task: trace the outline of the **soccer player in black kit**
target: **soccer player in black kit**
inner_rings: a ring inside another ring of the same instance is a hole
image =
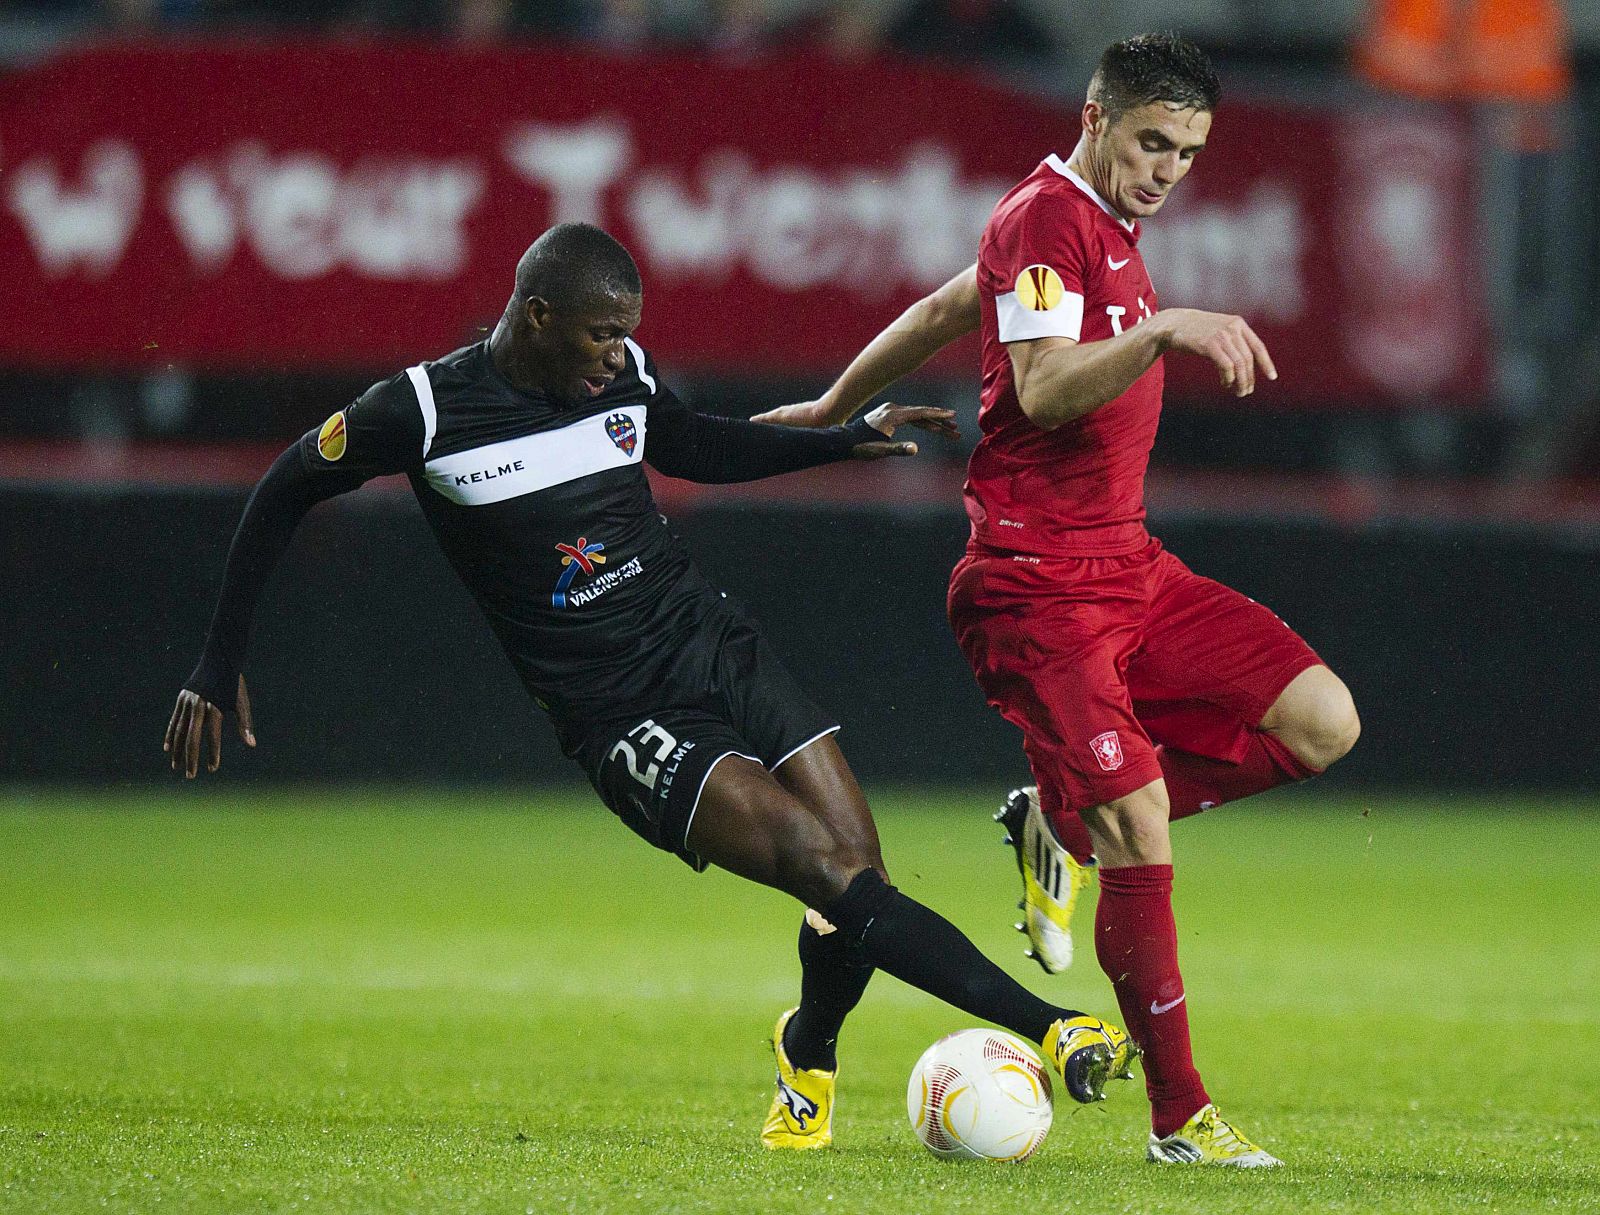
[[[984,957],[951,923],[890,885],[869,808],[833,737],[837,728],[790,678],[748,617],[704,578],[654,503],[642,461],[667,475],[707,483],[752,480],[842,459],[914,454],[914,444],[889,442],[897,425],[948,426],[943,411],[885,406],[845,426],[810,431],[697,414],[659,383],[651,358],[630,337],[641,319],[642,283],[630,254],[604,231],[585,224],[564,224],[546,231],[518,261],[513,295],[490,338],[382,381],[282,454],[255,489],[233,541],[218,603],[200,662],[178,697],[163,747],[186,777],[219,767],[223,709],[236,709],[242,740],[255,744],[242,668],[253,608],[267,578],[309,507],[383,474],[405,473],[444,554],[476,600],[532,697],[549,714],[564,752],[582,766],[604,803],[635,832],[702,871],[709,863],[792,895],[809,909],[800,930],[801,1000],[774,1028],[779,1085],[761,1139],[770,1148],[813,1148],[830,1144],[837,1033],[876,968],[1042,1045],[1078,1102],[1101,1099],[1107,1078],[1128,1074],[1132,1046],[1114,1025],[1037,999]]]

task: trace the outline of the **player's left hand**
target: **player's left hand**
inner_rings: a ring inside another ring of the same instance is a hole
[[[959,430],[954,421],[955,415],[951,410],[933,407],[886,404],[874,409],[863,418],[867,425],[891,439],[899,426],[910,426],[953,437],[959,437]],[[877,459],[894,456],[912,456],[918,454],[918,445],[910,440],[899,442],[871,442],[857,445],[851,453],[853,459]]]
[[[198,774],[203,749],[206,754],[206,771],[213,772],[220,766],[223,716],[223,709],[185,688],[179,694],[166,731],[163,749],[170,757],[171,767],[191,780]],[[256,746],[249,696],[242,673],[238,682],[236,702],[239,738],[251,747]]]

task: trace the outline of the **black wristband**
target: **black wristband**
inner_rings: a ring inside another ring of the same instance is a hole
[[[208,647],[194,671],[183,686],[228,714],[236,709],[238,673],[225,658]]]
[[[866,415],[862,415],[846,424],[842,429],[851,439],[851,447],[870,442],[884,442],[891,441],[891,437],[870,424],[866,419]]]

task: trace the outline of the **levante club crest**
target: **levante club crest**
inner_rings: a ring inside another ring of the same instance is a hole
[[[605,422],[606,433],[613,443],[627,456],[631,458],[637,445],[637,432],[633,419],[628,414],[618,413],[608,417]]]

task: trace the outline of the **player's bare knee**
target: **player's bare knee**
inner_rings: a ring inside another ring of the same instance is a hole
[[[1315,696],[1307,700],[1278,736],[1303,764],[1320,771],[1325,770],[1347,754],[1354,746],[1360,736],[1360,721],[1351,695],[1343,682],[1333,678],[1317,689]]]
[[[1360,720],[1352,698],[1347,689],[1343,689],[1342,704],[1338,705],[1322,723],[1323,728],[1319,741],[1322,749],[1321,762],[1318,766],[1325,769],[1342,758],[1352,750],[1359,738],[1361,730]]]
[[[830,832],[804,832],[804,837],[790,841],[780,853],[778,860],[781,888],[813,907],[823,907],[843,894],[857,874],[868,868],[881,870],[881,864],[861,849],[840,839]]]
[[[833,853],[829,854],[812,854],[803,858],[798,858],[793,871],[795,880],[788,890],[809,907],[825,907],[843,895],[856,875],[867,869],[874,867],[854,853]]]
[[[1167,819],[1140,815],[1126,821],[1122,837],[1124,846],[1131,860],[1139,864],[1165,863],[1170,857],[1170,840]]]
[[[1102,864],[1112,867],[1170,863],[1169,805],[1163,782],[1155,781],[1139,790],[1083,813]]]
[[[1318,771],[1325,770],[1351,750],[1360,735],[1360,722],[1349,689],[1330,669],[1320,665],[1306,669],[1292,681],[1262,720],[1261,727],[1276,736],[1303,765]]]

